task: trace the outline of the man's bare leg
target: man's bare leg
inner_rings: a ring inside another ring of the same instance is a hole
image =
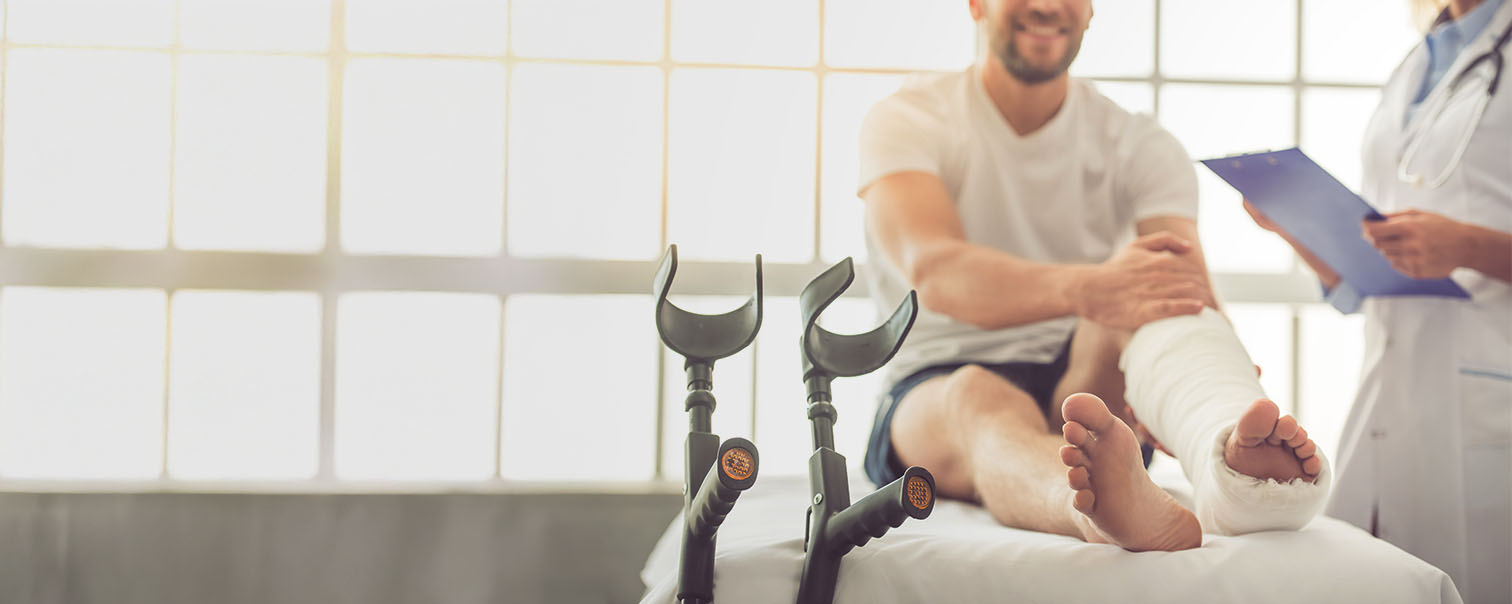
[[[1152,550],[1174,551],[1200,546],[1202,532],[1194,515],[1148,478],[1144,470],[1136,436],[1124,422],[1114,416],[1098,397],[1085,393],[1076,393],[1067,398],[1062,406],[1066,422],[1063,429],[1067,445],[1060,449],[1061,460],[1068,467],[1067,482],[1074,491],[1073,506],[1084,515],[1079,519],[1088,535],[1087,540],[1114,543],[1135,551]]]
[[[1128,341],[1128,335],[1088,321],[1080,321],[1072,337],[1067,370],[1054,392],[1050,423],[1053,427],[1063,423],[1062,404],[1071,394],[1083,392],[1095,394],[1115,416],[1128,420],[1124,397],[1125,385],[1124,376],[1118,365],[1124,344]]]
[[[890,430],[894,449],[903,464],[927,466],[935,476],[938,490],[944,496],[981,502],[998,521],[1008,526],[1080,537],[1089,541],[1114,543],[1134,551],[1187,549],[1201,544],[1197,519],[1151,482],[1140,466],[1137,444],[1125,425],[1110,426],[1094,413],[1075,412],[1092,427],[1080,432],[1087,463],[1077,464],[1087,479],[1082,499],[1094,494],[1105,502],[1096,516],[1085,515],[1075,505],[1076,494],[1067,481],[1077,479],[1061,460],[1064,439],[1050,431],[1044,416],[1031,397],[1001,377],[978,366],[967,365],[951,374],[921,383],[900,401]]]

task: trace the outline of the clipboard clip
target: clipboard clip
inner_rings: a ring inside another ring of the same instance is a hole
[[[1265,162],[1268,166],[1275,166],[1279,165],[1279,160],[1274,156],[1275,151],[1271,149],[1266,149],[1259,151],[1235,154],[1227,156],[1221,159],[1227,159],[1233,169],[1242,169],[1244,165],[1243,159],[1258,159],[1263,153]]]

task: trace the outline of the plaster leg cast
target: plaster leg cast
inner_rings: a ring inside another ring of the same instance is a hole
[[[1158,320],[1137,329],[1119,361],[1126,378],[1126,398],[1140,422],[1179,459],[1194,490],[1195,513],[1205,533],[1232,535],[1268,530],[1299,530],[1320,512],[1327,499],[1332,476],[1328,462],[1291,416],[1280,416],[1277,405],[1265,398],[1253,365],[1226,318],[1210,308],[1199,314]]]

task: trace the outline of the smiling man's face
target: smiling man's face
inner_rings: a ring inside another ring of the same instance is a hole
[[[1065,73],[1079,51],[1084,33],[1092,15],[1090,0],[971,0],[972,15],[986,32],[989,49],[1015,79],[1028,84],[1036,84],[1052,80]]]

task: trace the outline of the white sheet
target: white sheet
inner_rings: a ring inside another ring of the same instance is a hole
[[[1131,553],[1115,546],[1086,543],[1073,538],[1002,527],[978,506],[941,500],[926,521],[909,520],[883,537],[851,551],[842,561],[835,604],[871,604],[940,602],[1133,602],[1334,603],[1343,602],[1460,604],[1461,600],[1446,574],[1397,548],[1341,521],[1321,516],[1298,532],[1265,532],[1233,537],[1205,535],[1202,547],[1182,552]],[[801,477],[762,477],[740,500],[719,533],[716,560],[716,602],[723,604],[794,602],[801,571],[807,480]],[[681,516],[674,520],[649,557],[641,575],[648,589],[643,603],[675,603]],[[1184,482],[1173,464],[1152,469],[1157,481],[1188,503]],[[854,468],[850,471],[853,501],[872,489]]]

